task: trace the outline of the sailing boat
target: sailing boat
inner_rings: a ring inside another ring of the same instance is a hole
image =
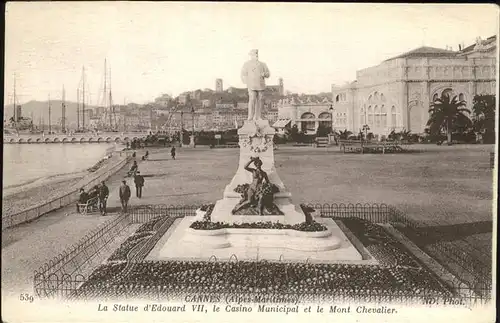
[[[84,132],[85,130],[85,67],[83,66],[82,68],[82,72],[80,81],[77,90],[77,127],[76,132]],[[82,100],[81,102],[80,100],[80,96]],[[81,90],[80,92],[80,88],[81,86]],[[82,125],[82,127],[79,126]],[[81,115],[81,120],[80,118]]]
[[[112,97],[111,78],[111,68],[109,68],[109,93],[108,90],[108,74],[107,59],[105,59],[104,64],[104,82],[103,95],[103,99],[101,107],[103,110],[103,114],[101,120],[103,124],[104,128],[110,131],[117,131],[117,121],[116,117],[115,108],[113,105]]]
[[[13,101],[13,116],[9,119],[10,123],[6,124],[4,129],[8,131],[19,133],[19,131],[24,131],[32,129],[32,119],[28,117],[22,117],[22,109],[21,105],[18,105],[16,90],[16,76],[14,73]]]

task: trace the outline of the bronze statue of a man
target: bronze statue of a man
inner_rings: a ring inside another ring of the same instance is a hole
[[[258,60],[258,49],[254,49],[249,52],[250,60],[244,64],[241,73],[241,79],[247,86],[249,95],[248,114],[248,120],[261,120],[261,114],[263,102],[263,92],[266,87],[265,82],[265,78],[269,78],[270,74],[269,70],[266,64]]]

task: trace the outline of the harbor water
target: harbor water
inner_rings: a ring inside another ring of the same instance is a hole
[[[86,144],[9,144],[3,146],[3,188],[15,187],[33,182],[43,178],[47,178],[59,175],[75,173],[83,171],[97,163],[102,158],[114,150],[120,149],[122,145],[113,143],[107,144],[102,144],[88,143]]]

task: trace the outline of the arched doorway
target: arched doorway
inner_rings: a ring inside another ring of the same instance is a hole
[[[315,125],[315,121],[312,119],[315,119],[315,115],[309,112],[305,112],[301,117],[301,119],[311,119],[311,121],[305,120],[301,121],[301,130],[306,133],[309,132],[315,132],[316,130]]]
[[[320,119],[319,123],[319,127],[321,127],[327,129],[332,129],[332,114],[328,112],[323,112],[319,114],[318,118]]]

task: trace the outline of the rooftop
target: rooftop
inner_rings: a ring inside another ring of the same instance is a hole
[[[454,57],[459,52],[444,49],[425,46],[423,46],[402,54],[388,59],[384,61],[387,61],[400,58],[423,57]]]
[[[482,40],[482,45],[485,46],[497,41],[496,40],[497,36],[495,35],[493,36],[491,36],[484,40]],[[463,53],[473,51],[477,44],[478,43],[476,43],[462,49],[461,53]]]

